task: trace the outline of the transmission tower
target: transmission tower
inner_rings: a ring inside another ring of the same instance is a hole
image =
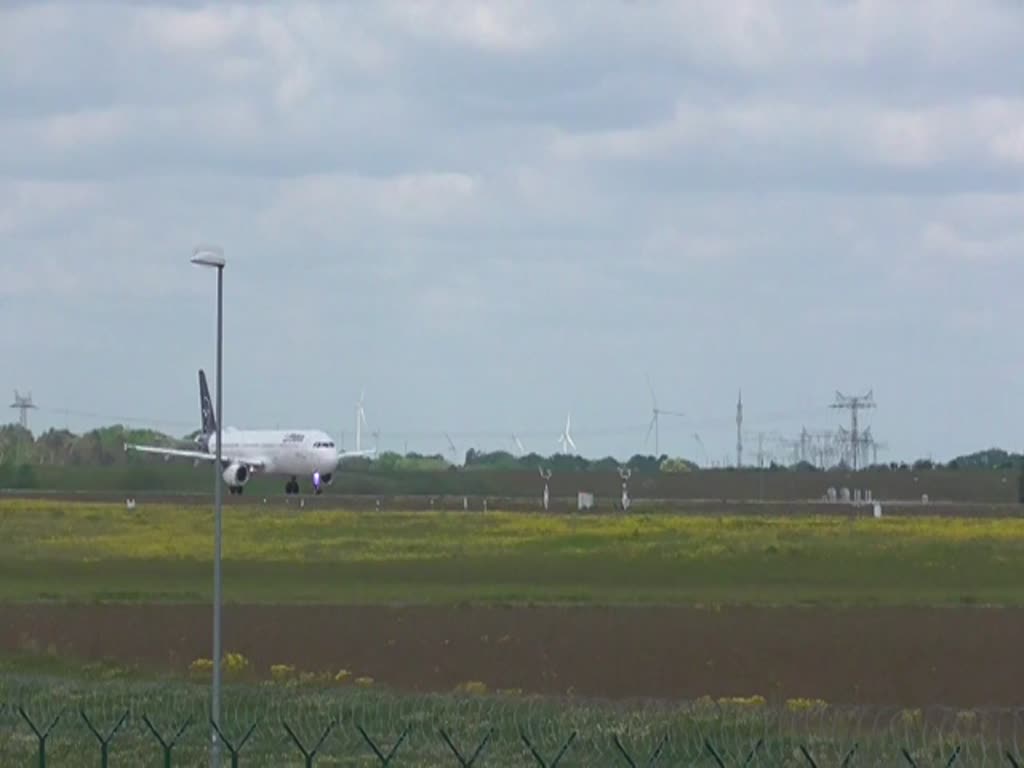
[[[9,408],[20,410],[19,423],[23,429],[28,429],[28,411],[38,408],[33,402],[31,392],[26,395],[22,395],[16,390],[14,393],[14,401]]]
[[[736,412],[737,439],[736,448],[736,463],[737,469],[742,469],[743,440],[742,435],[743,413],[742,392],[740,389],[738,397]]]
[[[862,439],[859,429],[858,415],[860,410],[873,408],[877,407],[873,399],[873,390],[862,396],[847,396],[837,391],[835,401],[830,407],[840,409],[847,409],[851,411],[851,428],[849,437],[850,453],[853,471],[858,470],[858,462]]]

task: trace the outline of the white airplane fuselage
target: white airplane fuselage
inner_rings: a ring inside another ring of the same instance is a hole
[[[339,463],[339,457],[334,441],[326,432],[316,429],[270,430],[248,430],[225,428],[222,432],[222,454],[229,455],[233,459],[248,459],[262,462],[261,474],[297,476],[318,474],[322,476],[333,474]],[[213,455],[216,451],[216,433],[206,437],[204,445],[207,452]]]

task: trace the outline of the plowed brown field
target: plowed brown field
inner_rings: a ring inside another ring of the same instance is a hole
[[[227,605],[224,610],[224,649],[243,653],[263,675],[276,663],[311,671],[347,669],[403,691],[451,691],[457,684],[476,679],[495,689],[614,698],[650,697],[680,699],[760,695],[772,700],[796,697],[820,698],[830,702],[887,706],[1005,706],[1022,704],[1021,673],[1024,669],[1024,609],[978,608],[732,608],[717,610],[677,607],[327,607]],[[52,647],[62,655],[91,660],[109,658],[183,673],[192,659],[210,656],[211,607],[204,605],[0,605],[0,650],[5,652]]]

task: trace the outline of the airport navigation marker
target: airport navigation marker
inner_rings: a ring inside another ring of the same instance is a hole
[[[628,482],[633,471],[627,467],[619,467],[619,474],[622,481],[622,493],[621,498],[622,508],[624,512],[628,512],[631,505],[631,501],[628,492]]]
[[[202,245],[193,249],[192,264],[217,270],[217,340],[216,363],[216,441],[214,469],[214,503],[215,511],[214,562],[213,670],[211,717],[211,764],[216,768],[220,766],[220,747],[218,735],[221,692],[221,614],[222,593],[221,572],[222,526],[222,428],[223,422],[222,399],[223,301],[223,271],[226,264],[221,247],[212,245]]]
[[[550,468],[546,469],[543,467],[539,467],[539,473],[544,482],[544,486],[542,500],[543,507],[546,512],[549,508],[549,482],[552,475],[552,471]]]

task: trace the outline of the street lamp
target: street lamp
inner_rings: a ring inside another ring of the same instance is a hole
[[[223,270],[226,264],[221,247],[213,245],[203,245],[193,249],[192,264],[217,269],[217,340],[216,363],[216,438],[214,480],[215,531],[214,540],[214,606],[213,629],[213,671],[211,720],[214,726],[212,736],[212,762],[215,767],[220,765],[219,728],[221,681],[221,613],[222,596],[221,573],[222,509],[222,487],[221,483],[222,461],[222,436],[223,414],[222,409],[223,285]]]

